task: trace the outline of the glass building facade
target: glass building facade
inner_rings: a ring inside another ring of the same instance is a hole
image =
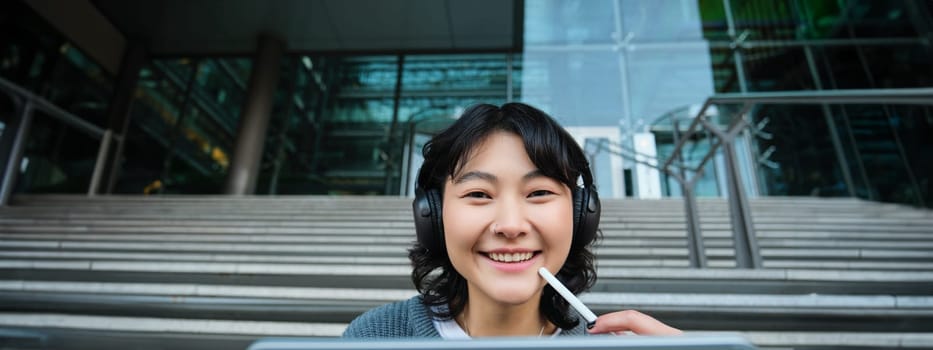
[[[82,117],[85,122],[102,128],[106,124],[105,112],[113,92],[113,77],[35,14],[26,5],[16,2],[6,2],[0,5],[0,77],[22,88],[40,96],[64,110]],[[19,170],[22,174],[16,184],[19,192],[48,192],[63,193],[87,191],[87,185],[95,159],[98,141],[86,134],[37,110],[24,152],[25,156]],[[15,124],[17,116],[14,99],[7,93],[0,93],[0,132],[8,136],[15,130],[9,130],[8,125]]]
[[[929,2],[905,0],[880,1],[852,0],[797,1],[731,0],[528,0],[518,3],[523,7],[520,49],[471,51],[287,52],[280,62],[280,75],[262,153],[255,194],[346,194],[409,195],[420,160],[420,148],[433,134],[450,124],[462,109],[474,103],[529,102],[556,117],[576,137],[590,157],[602,197],[658,198],[682,195],[679,184],[653,166],[671,156],[676,140],[707,98],[715,94],[845,90],[882,90],[933,87],[933,15]],[[752,196],[847,196],[933,207],[933,164],[924,157],[933,150],[933,111],[929,105],[837,104],[786,104],[755,105],[747,116],[752,126],[737,138],[736,147],[744,185]],[[252,55],[181,55],[149,57],[140,71],[115,176],[106,187],[111,194],[220,194],[228,174],[253,64]],[[105,127],[104,113],[115,88],[115,80],[26,5],[15,1],[0,5],[0,77],[26,89],[93,124]],[[40,113],[33,123],[15,191],[26,193],[86,193],[100,141]],[[727,196],[723,155],[714,155],[696,186],[700,196]],[[682,163],[699,164],[713,145],[713,137],[702,132],[685,143]],[[720,105],[707,112],[724,127],[738,106]],[[15,116],[13,103],[4,96],[0,98],[0,117],[5,126]]]

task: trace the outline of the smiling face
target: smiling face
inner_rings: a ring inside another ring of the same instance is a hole
[[[555,179],[544,176],[532,162],[526,152],[521,138],[513,133],[499,131],[491,134],[470,153],[461,169],[445,182],[443,198],[443,220],[446,248],[453,266],[467,281],[470,304],[482,300],[502,305],[521,305],[529,302],[538,303],[542,289],[546,282],[538,276],[537,269],[544,267],[553,272],[559,271],[567,258],[572,243],[572,194],[568,187]]]

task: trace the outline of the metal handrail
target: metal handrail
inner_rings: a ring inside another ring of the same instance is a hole
[[[31,126],[33,111],[39,110],[56,119],[87,134],[92,137],[101,140],[88,192],[89,197],[97,193],[109,150],[110,141],[122,142],[123,136],[101,128],[59,107],[45,99],[5,79],[0,78],[0,90],[8,95],[15,103],[18,108],[18,115],[14,116],[13,129],[4,131],[0,145],[0,154],[6,161],[0,164],[0,172],[3,176],[0,180],[0,206],[7,205],[13,190],[17,174],[18,165],[21,163],[26,140]]]
[[[702,254],[703,242],[699,227],[699,218],[696,207],[696,197],[693,191],[696,181],[700,178],[704,166],[712,157],[718,144],[713,145],[699,165],[695,167],[691,167],[681,162],[676,162],[666,166],[656,165],[658,158],[640,153],[604,139],[593,141],[587,138],[584,148],[594,142],[597,152],[604,149],[611,154],[619,156],[635,163],[647,166],[664,172],[676,180],[681,186],[685,201],[685,208],[687,228],[688,258],[691,267],[706,267],[705,254]],[[694,173],[693,178],[688,180],[686,175],[689,170]],[[627,155],[621,151],[631,152]],[[671,169],[672,164],[677,169]],[[619,149],[612,149],[614,145]]]
[[[908,88],[903,89],[849,90],[831,90],[807,91],[717,94],[707,98],[687,129],[686,133],[679,138],[670,156],[660,168],[673,175],[684,187],[684,191],[688,216],[688,235],[700,239],[698,222],[690,224],[691,218],[695,219],[696,211],[695,200],[692,190],[696,178],[690,181],[668,170],[675,160],[682,156],[686,142],[699,132],[701,127],[711,132],[720,141],[712,145],[708,154],[697,168],[701,170],[705,162],[709,160],[719,146],[723,147],[727,168],[728,198],[735,242],[736,259],[738,267],[749,268],[761,268],[761,260],[751,219],[750,208],[738,168],[734,145],[735,137],[750,124],[746,116],[754,106],[761,105],[788,104],[794,105],[815,104],[819,105],[836,104],[894,104],[933,105],[933,88]],[[732,123],[727,130],[722,130],[707,120],[705,112],[713,104],[741,104],[742,108],[736,113]],[[698,262],[691,257],[691,266],[702,267],[704,258],[698,255]],[[691,246],[691,254],[701,254],[704,248]]]
[[[689,135],[693,135],[701,117],[712,104],[748,104],[743,112],[747,112],[753,105],[762,104],[929,104],[933,105],[933,88],[908,88],[906,89],[893,89],[867,90],[861,89],[779,92],[739,93],[717,94],[707,98],[690,125],[687,132],[674,149],[672,155],[679,152]],[[675,157],[671,156],[664,164],[668,163]],[[741,112],[736,115],[745,114]]]
[[[680,129],[677,123],[680,118],[672,119],[676,145],[669,157],[662,162],[656,157],[652,157],[603,139],[597,141],[587,140],[585,146],[595,144],[596,152],[604,150],[611,154],[664,172],[680,184],[683,192],[687,225],[688,256],[691,267],[706,267],[706,261],[694,188],[706,165],[718,151],[719,147],[723,148],[727,169],[728,198],[735,245],[737,266],[744,268],[758,268],[762,266],[747,197],[741,184],[734,147],[735,138],[752,123],[746,117],[752,108],[758,105],[789,104],[795,105],[812,104],[920,104],[933,105],[933,88],[912,88],[908,89],[807,91],[722,94],[710,96],[694,117],[688,119],[691,123],[684,135],[679,135]],[[706,129],[717,141],[710,141],[710,148],[698,164],[692,167],[679,160],[683,156],[685,144],[698,133],[702,132]],[[720,104],[741,104],[742,106],[724,131],[707,119],[706,111],[710,106]],[[689,177],[687,172],[692,172],[693,176]]]
[[[0,90],[2,90],[15,99],[20,99],[24,101],[32,101],[35,109],[48,113],[51,117],[55,118],[95,138],[102,138],[105,130],[73,114],[62,109],[56,105],[33,93],[5,79],[0,78]]]

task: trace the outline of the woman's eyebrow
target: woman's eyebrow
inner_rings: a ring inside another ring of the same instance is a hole
[[[459,184],[467,181],[476,180],[482,180],[493,183],[497,183],[498,179],[496,176],[490,173],[479,171],[471,171],[465,173],[453,180],[453,184]],[[542,177],[547,177],[540,169],[536,169],[525,174],[522,178],[523,182],[527,182]]]
[[[526,174],[522,178],[524,182],[527,182],[534,179],[542,177],[547,177],[540,169],[536,169]]]
[[[453,184],[459,184],[467,181],[474,180],[483,180],[494,183],[498,182],[498,178],[494,175],[490,173],[479,171],[472,171],[465,173],[453,180]]]

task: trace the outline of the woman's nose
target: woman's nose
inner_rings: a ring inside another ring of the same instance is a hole
[[[509,239],[513,239],[521,236],[527,234],[530,229],[530,225],[527,218],[524,214],[524,210],[519,206],[515,205],[509,205],[501,208],[491,228],[494,234],[502,236]]]

